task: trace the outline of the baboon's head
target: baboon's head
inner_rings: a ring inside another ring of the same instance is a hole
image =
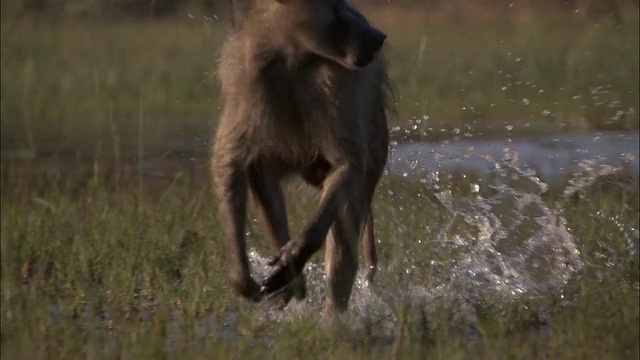
[[[258,1],[273,1],[278,9],[270,13],[272,20],[277,21],[276,31],[281,31],[286,42],[300,50],[325,58],[330,59],[349,69],[355,69],[363,67],[370,63],[381,48],[386,37],[384,33],[370,25],[363,15],[344,0],[254,0]]]

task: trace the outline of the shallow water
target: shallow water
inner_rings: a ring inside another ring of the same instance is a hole
[[[403,143],[394,147],[390,156],[389,167],[391,171],[411,174],[444,170],[475,171],[485,173],[495,168],[496,160],[503,159],[506,153],[517,154],[519,167],[535,169],[538,176],[546,181],[552,181],[565,174],[578,171],[580,162],[589,161],[599,164],[624,167],[637,177],[640,172],[639,160],[639,132],[591,132],[585,133],[517,139],[495,139],[487,140],[467,138],[438,143]]]
[[[440,171],[469,171],[486,174],[495,168],[497,160],[501,160],[510,153],[516,155],[519,166],[527,170],[534,170],[539,178],[550,183],[567,174],[582,170],[579,165],[588,161],[595,164],[621,167],[637,178],[640,173],[639,152],[639,132],[592,132],[524,138],[475,139],[471,134],[441,142],[391,142],[388,170],[393,173],[422,175]],[[123,144],[120,158],[116,158],[111,148],[104,148],[97,155],[92,147],[73,150],[61,150],[62,144],[42,144],[37,153],[32,150],[5,148],[0,149],[1,159],[41,163],[47,172],[75,174],[99,165],[99,171],[128,173],[134,174],[140,171],[150,178],[161,176],[171,177],[180,172],[188,172],[194,175],[208,174],[209,142],[198,138],[191,140],[183,140],[171,143],[155,144],[143,144],[139,149],[136,143]],[[141,160],[136,156],[140,151],[143,155]],[[412,131],[406,130],[406,135],[413,135]]]
[[[569,135],[551,139],[500,141],[462,140],[445,144],[400,144],[393,148],[387,176],[419,177],[423,187],[408,206],[403,200],[391,210],[404,220],[414,219],[411,223],[398,224],[392,239],[378,239],[379,243],[405,241],[391,258],[380,259],[380,268],[374,286],[365,281],[363,268],[358,275],[350,304],[349,321],[355,328],[364,326],[371,317],[379,319],[386,334],[390,334],[398,322],[398,309],[407,305],[434,319],[442,304],[455,304],[457,325],[473,330],[478,309],[487,306],[500,310],[525,299],[531,300],[555,293],[561,302],[564,297],[563,291],[567,284],[585,265],[574,230],[568,226],[560,203],[544,199],[551,183],[561,176],[568,176],[569,180],[561,191],[561,202],[570,200],[576,192],[586,189],[602,177],[622,173],[638,177],[638,134],[622,133]],[[265,317],[276,320],[290,319],[316,313],[322,308],[325,274],[322,265],[313,263],[304,270],[310,285],[308,298],[302,302],[292,302],[284,312],[266,312]],[[484,181],[471,184],[471,196],[457,196],[440,180],[450,169],[461,170],[475,170],[487,175]],[[638,229],[621,223],[621,232],[628,244],[628,256],[638,256]],[[252,250],[250,256],[256,278],[263,278],[268,271],[265,255]],[[436,214],[442,219],[421,233],[415,227],[424,226],[421,220]],[[422,247],[428,247],[431,253],[444,255],[436,259],[426,259],[420,253]],[[407,239],[417,233],[426,234],[424,238]],[[376,219],[383,223],[391,219]],[[395,193],[389,190],[391,200]]]
[[[413,179],[422,186],[409,203],[390,190],[378,199],[391,209],[392,218],[376,218],[378,225],[386,224],[394,230],[385,232],[390,238],[377,238],[378,243],[394,242],[395,251],[380,260],[378,275],[373,285],[366,282],[363,269],[358,273],[346,319],[353,329],[363,329],[375,318],[379,337],[391,340],[399,321],[400,309],[407,306],[430,319],[436,319],[443,304],[456,309],[452,321],[469,337],[476,338],[474,327],[480,308],[503,309],[514,303],[556,293],[561,301],[565,287],[586,264],[574,231],[568,226],[560,203],[550,201],[544,197],[559,177],[570,178],[560,191],[565,202],[603,177],[618,174],[630,175],[635,178],[633,186],[637,192],[638,162],[638,133],[588,133],[534,139],[492,140],[463,139],[446,143],[409,143],[392,145],[386,178]],[[308,297],[302,301],[292,301],[283,312],[260,307],[257,315],[268,321],[285,321],[316,316],[324,303],[325,273],[322,263],[309,263],[304,271],[308,286]],[[197,337],[204,339],[211,336],[232,340],[236,335],[237,316],[231,311],[222,317],[209,317],[198,325]],[[476,171],[485,180],[470,184],[469,195],[459,196],[443,180],[450,171]],[[143,161],[145,174],[157,174],[159,164],[171,163],[173,167],[162,174],[183,171],[205,161],[191,158],[186,161],[150,158]],[[255,279],[262,279],[269,271],[266,259],[272,254],[250,249],[250,259]],[[626,224],[620,224],[620,232],[628,244],[628,256],[638,256],[638,229]],[[439,256],[427,259],[422,252]],[[437,221],[424,221],[437,214]],[[167,344],[170,348],[174,337],[170,336]],[[260,339],[268,344],[270,339]]]

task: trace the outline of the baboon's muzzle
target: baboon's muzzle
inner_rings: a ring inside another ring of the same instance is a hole
[[[372,27],[370,27],[367,31],[361,44],[360,50],[356,58],[354,65],[358,67],[363,67],[367,65],[374,59],[376,54],[381,48],[387,36],[387,35],[380,31]]]

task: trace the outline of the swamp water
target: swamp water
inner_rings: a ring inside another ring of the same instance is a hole
[[[453,321],[471,337],[475,337],[474,324],[481,308],[504,309],[517,302],[532,301],[552,293],[562,303],[564,288],[585,265],[579,240],[563,215],[563,206],[581,191],[585,190],[604,177],[623,174],[633,179],[627,190],[637,191],[638,165],[638,133],[588,133],[536,139],[508,140],[462,140],[445,143],[393,143],[387,173],[382,181],[396,180],[393,184],[402,186],[402,180],[419,180],[420,188],[408,199],[388,186],[376,199],[378,206],[391,207],[391,216],[385,218],[375,214],[377,228],[385,223],[385,237],[377,236],[378,247],[387,242],[397,242],[398,250],[380,259],[379,269],[374,286],[366,282],[361,263],[351,300],[348,321],[355,328],[369,327],[372,317],[381,334],[392,335],[402,307],[409,307],[412,314],[423,314],[428,319],[436,319],[443,305],[456,308]],[[265,318],[280,321],[304,317],[323,308],[325,274],[322,263],[310,263],[304,270],[309,287],[307,299],[301,302],[292,301],[284,312],[264,311]],[[627,245],[627,257],[638,257],[639,229],[611,218],[617,226]],[[476,181],[470,181],[466,196],[457,195],[444,180],[453,172],[467,172],[476,174]],[[251,250],[250,259],[256,278],[261,279],[268,274],[267,255]],[[548,200],[549,186],[557,186],[563,176],[565,180],[558,200]]]
[[[445,143],[392,143],[389,165],[382,181],[388,183],[376,194],[376,206],[386,208],[375,215],[379,250],[386,243],[393,243],[393,250],[379,255],[379,267],[374,286],[365,282],[363,269],[358,273],[346,320],[355,331],[373,325],[382,342],[392,339],[402,309],[409,307],[411,314],[421,314],[427,319],[437,320],[441,307],[455,308],[452,321],[467,337],[476,338],[474,324],[482,308],[503,309],[516,302],[531,301],[552,294],[562,301],[564,288],[585,265],[578,239],[563,214],[563,205],[603,177],[621,175],[631,177],[630,191],[637,191],[638,167],[638,133],[591,133],[521,140],[490,140],[462,139]],[[262,320],[279,322],[306,318],[315,322],[324,302],[324,271],[322,263],[309,263],[305,269],[308,287],[308,297],[302,301],[292,301],[283,312],[252,305]],[[201,341],[213,337],[231,340],[238,336],[237,315],[231,311],[220,317],[208,316],[197,325],[196,335]],[[637,257],[639,233],[633,225],[616,222],[619,234],[628,243],[626,256]],[[267,259],[271,253],[261,253],[251,248],[250,259],[255,278],[262,279],[268,272]],[[453,172],[465,177],[467,172],[474,175],[463,196],[447,182]],[[176,171],[193,171],[194,162],[200,171],[206,171],[206,160],[189,158],[185,161],[172,159]],[[145,175],[151,175],[169,160],[148,158],[143,160]],[[549,200],[546,195],[562,176],[567,181],[560,189],[560,200]],[[404,181],[413,183],[416,192],[400,191]],[[170,336],[167,344],[170,348],[179,335]],[[269,339],[255,340],[269,346]],[[61,316],[52,309],[52,317]]]

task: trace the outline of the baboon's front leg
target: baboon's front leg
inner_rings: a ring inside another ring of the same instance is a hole
[[[336,218],[338,211],[344,207],[356,191],[359,178],[351,166],[345,164],[335,167],[333,171],[327,178],[323,187],[323,194],[317,211],[315,215],[305,228],[300,238],[295,241],[291,241],[286,245],[270,260],[269,265],[274,267],[269,277],[262,282],[261,291],[262,295],[272,293],[285,286],[295,278],[303,269],[308,260],[323,244],[329,230]]]
[[[227,259],[228,280],[237,293],[251,300],[258,302],[261,298],[259,287],[250,274],[248,259],[246,254],[245,231],[247,188],[247,176],[245,171],[224,156],[223,152],[219,151],[220,156],[214,158],[212,165],[212,172],[215,190],[219,201],[219,210],[225,234],[225,240]]]
[[[290,239],[286,210],[286,206],[281,186],[279,177],[276,170],[265,168],[263,163],[257,162],[249,166],[249,182],[255,206],[257,211],[257,215],[265,230],[267,237],[276,250],[278,250],[288,243]],[[274,298],[272,299],[278,307],[285,307],[292,297],[299,299],[303,299],[306,295],[306,285],[302,273],[293,282]],[[275,176],[272,171],[276,171]]]

